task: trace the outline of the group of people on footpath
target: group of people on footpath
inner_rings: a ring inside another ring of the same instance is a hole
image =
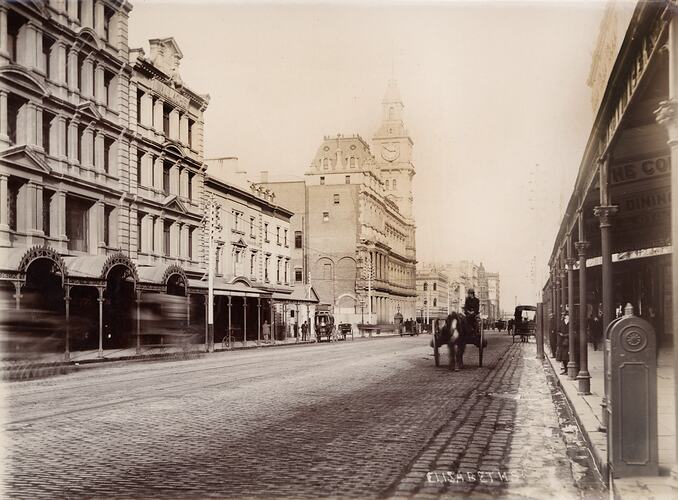
[[[570,361],[569,356],[570,350],[569,327],[570,321],[574,321],[576,335],[574,337],[575,342],[574,351],[577,364],[579,361],[579,335],[578,331],[579,325],[577,318],[572,318],[568,306],[566,306],[565,310],[557,321],[552,311],[549,316],[549,345],[552,354],[558,362],[562,363],[562,369],[561,374],[567,374],[567,365]],[[586,334],[587,342],[592,344],[593,350],[596,351],[602,348],[603,334],[603,319],[602,304],[598,304],[596,308],[590,305],[587,309]]]
[[[272,335],[271,326],[268,322],[268,320],[265,320],[261,327],[262,335],[264,342],[269,343],[273,340]],[[300,329],[301,331],[301,336],[300,341],[305,341],[309,340],[309,325],[307,319],[302,324]],[[296,322],[293,327],[294,329],[294,337],[299,339],[298,332],[299,328]]]

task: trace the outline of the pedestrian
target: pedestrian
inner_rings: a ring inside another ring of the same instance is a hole
[[[265,342],[270,342],[270,335],[271,333],[270,326],[267,320],[265,320],[263,325],[262,326],[262,332],[264,339]]]
[[[602,311],[600,307],[599,307],[597,312],[591,319],[589,327],[590,339],[593,346],[594,351],[599,350],[602,339],[603,334],[602,317]]]
[[[552,310],[549,315],[549,345],[551,352],[551,357],[554,358],[556,357],[557,343],[558,338],[557,333],[557,327],[554,314]]]
[[[569,319],[569,313],[565,312],[562,316],[558,330],[558,341],[556,353],[556,361],[562,363],[562,370],[560,374],[567,374],[567,364],[569,361],[569,335],[568,331]]]
[[[302,341],[304,341],[308,340],[308,323],[306,319],[301,326],[302,337]]]

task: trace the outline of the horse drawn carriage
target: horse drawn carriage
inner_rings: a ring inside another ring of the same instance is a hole
[[[463,315],[459,313],[453,312],[447,318],[444,325],[438,332],[434,333],[431,343],[434,350],[434,358],[436,366],[440,366],[440,355],[439,348],[445,345],[449,347],[449,361],[450,369],[456,371],[463,367],[463,357],[466,345],[471,344],[475,345],[479,350],[479,367],[482,367],[483,359],[483,350],[487,345],[485,338],[483,322],[479,316],[473,317]]]
[[[335,326],[334,321],[334,316],[328,311],[316,311],[314,319],[314,330],[316,334],[316,339],[319,343],[325,336],[328,341],[331,341]]]
[[[512,338],[512,342],[516,341],[517,336],[521,342],[529,342],[529,336],[535,336],[536,328],[536,314],[537,308],[534,306],[524,305],[520,305],[515,308],[513,323],[513,328],[511,332]]]

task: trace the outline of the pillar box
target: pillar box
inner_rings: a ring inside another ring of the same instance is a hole
[[[633,306],[627,303],[624,316],[611,322],[606,332],[606,350],[605,354],[608,358],[608,386],[607,390],[608,406],[608,461],[613,478],[636,476],[653,476],[658,475],[656,340],[655,332],[649,323],[633,314]]]

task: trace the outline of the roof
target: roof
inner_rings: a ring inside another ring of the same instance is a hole
[[[310,293],[310,299],[308,296],[306,285],[300,284],[295,284],[292,293],[288,294],[280,292],[274,292],[271,297],[276,300],[282,300],[294,302],[304,302],[317,304],[320,301],[314,289],[311,286]]]

